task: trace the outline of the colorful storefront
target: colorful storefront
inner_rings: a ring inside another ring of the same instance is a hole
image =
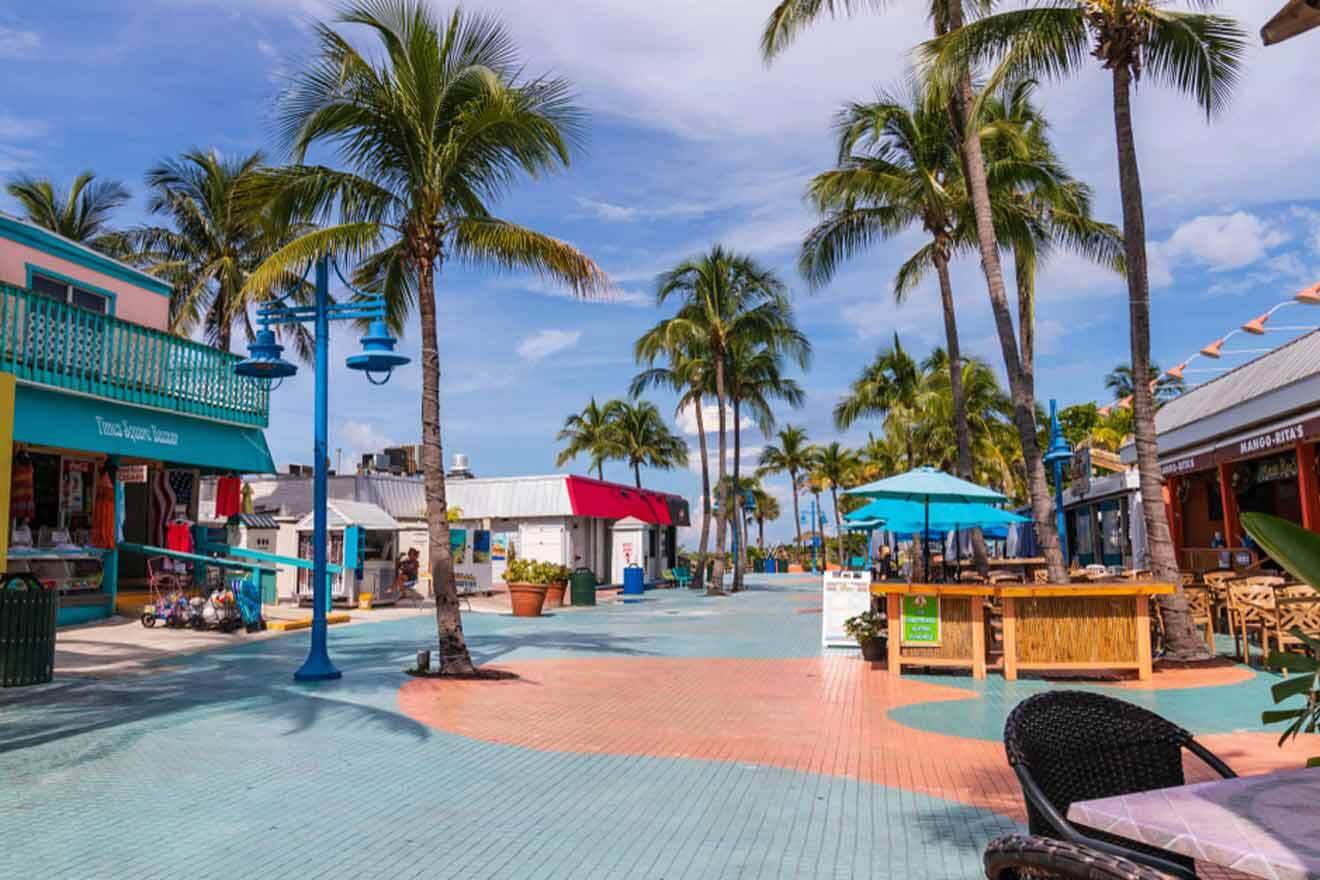
[[[1320,532],[1320,482],[1317,478],[1317,445],[1320,434],[1320,332],[1313,332],[1192,390],[1163,406],[1156,418],[1161,469],[1165,477],[1165,502],[1180,563],[1186,571],[1253,564],[1259,553],[1242,531],[1239,517],[1242,512],[1264,512],[1288,519]],[[1124,459],[1135,458],[1129,446]]]
[[[267,392],[258,383],[232,375],[238,357],[167,333],[170,288],[149,275],[33,225],[0,213],[0,370],[17,378],[12,421],[0,429],[12,438],[11,495],[6,520],[9,541],[5,571],[27,571],[60,593],[60,624],[83,622],[111,615],[120,579],[145,577],[145,559],[119,553],[120,541],[163,547],[170,524],[196,521],[198,489],[202,475],[273,471],[262,429],[267,425]]]

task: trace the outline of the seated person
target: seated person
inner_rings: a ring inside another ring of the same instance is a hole
[[[396,570],[395,586],[399,591],[402,598],[408,598],[420,600],[422,596],[415,589],[419,576],[419,552],[415,547],[408,551],[407,555],[399,560]]]

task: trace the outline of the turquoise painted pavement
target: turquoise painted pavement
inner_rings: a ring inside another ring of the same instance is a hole
[[[816,774],[751,762],[532,750],[452,734],[421,724],[399,711],[398,692],[415,651],[434,642],[434,620],[420,617],[331,630],[331,654],[346,676],[339,682],[297,686],[290,677],[306,653],[306,635],[293,635],[162,662],[147,676],[104,680],[61,679],[47,687],[0,691],[0,824],[5,829],[0,878],[355,878],[576,878],[974,878],[981,875],[980,854],[987,839],[1016,827],[1010,818],[962,803],[837,775]],[[813,658],[821,655],[810,577],[760,577],[749,593],[716,600],[678,590],[648,593],[643,603],[562,612],[537,620],[468,613],[464,626],[480,663],[572,658]],[[948,676],[922,680],[967,689],[980,699],[909,706],[893,716],[912,728],[994,739],[1011,704],[1037,685],[978,684]],[[1160,708],[1196,715],[1195,698],[1165,704],[1166,695],[1127,691],[1121,697],[1158,699]],[[1220,730],[1222,712],[1206,710],[1201,721]]]

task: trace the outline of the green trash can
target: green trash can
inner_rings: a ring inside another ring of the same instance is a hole
[[[53,678],[58,592],[44,587],[30,574],[18,573],[4,576],[0,583],[0,687],[13,687],[49,683]]]
[[[572,572],[570,579],[570,592],[571,606],[596,606],[596,579],[594,574],[589,568],[579,567]]]

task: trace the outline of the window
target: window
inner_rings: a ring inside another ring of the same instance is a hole
[[[31,290],[35,293],[65,303],[69,303],[78,307],[102,314],[109,314],[109,297],[77,285],[33,271],[31,275]]]

